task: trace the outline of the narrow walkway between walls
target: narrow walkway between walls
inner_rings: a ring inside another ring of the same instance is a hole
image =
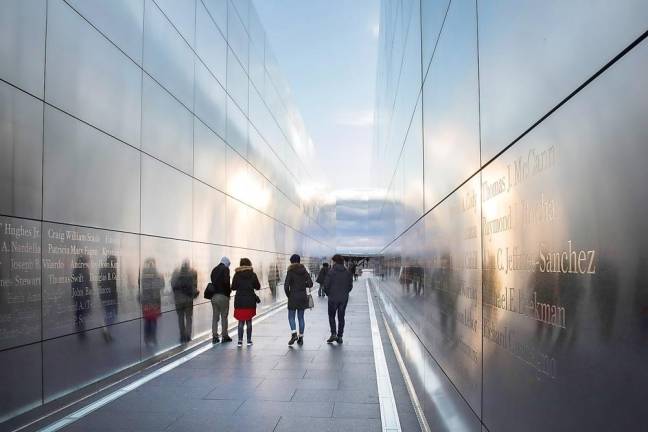
[[[307,431],[416,431],[420,428],[386,332],[380,308],[365,280],[361,278],[354,286],[347,310],[344,344],[326,344],[329,333],[326,298],[318,298],[314,289],[315,308],[306,312],[306,328],[303,346],[287,346],[290,335],[285,307],[262,317],[254,325],[252,346],[237,347],[235,334],[233,343],[205,346],[158,370],[153,378],[144,376],[139,384],[130,384],[103,398],[105,403],[78,407],[68,417],[68,423],[54,422],[40,430],[116,432],[129,431],[167,432],[172,431]]]

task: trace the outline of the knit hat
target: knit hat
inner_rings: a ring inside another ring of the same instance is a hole
[[[222,257],[220,262],[226,266],[227,267],[231,266],[230,265],[230,261],[228,257],[224,256],[225,257]]]

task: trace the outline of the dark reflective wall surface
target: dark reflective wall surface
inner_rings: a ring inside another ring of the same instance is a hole
[[[235,268],[242,257],[250,258],[262,283],[260,308],[267,309],[283,299],[282,283],[289,254],[300,253],[315,268],[332,250],[335,223],[322,197],[301,194],[312,182],[310,155],[297,152],[309,138],[269,48],[254,8],[237,2],[197,0],[120,0],[100,2],[52,0],[0,1],[0,309],[0,423],[19,414],[178,346],[186,336],[198,337],[211,332],[212,305],[201,296],[212,269],[226,254]],[[196,298],[182,298],[172,287],[180,274],[189,276],[200,293]]]
[[[383,217],[393,219],[396,230],[376,268],[381,278],[376,282],[389,320],[403,332],[397,338],[429,422],[434,430],[478,430],[502,431],[645,430],[642,406],[647,397],[648,379],[644,366],[648,360],[646,264],[648,259],[646,170],[642,166],[648,158],[647,89],[648,42],[640,38],[648,29],[645,3],[633,1],[594,4],[586,2],[451,2],[420,0],[421,9],[422,123],[417,125],[418,108],[399,106],[402,77],[396,72],[407,56],[407,41],[419,26],[408,26],[409,2],[384,0],[381,21],[381,57],[379,64],[374,182],[389,189]],[[415,126],[423,129],[423,151],[418,158],[408,156],[408,141],[397,137],[403,108],[413,116],[406,134],[411,137]],[[421,158],[426,162],[421,182],[426,202],[422,212],[411,199],[413,188],[401,184],[402,172],[417,173]],[[599,75],[558,108],[560,102],[598,71]],[[537,121],[537,125],[516,143],[509,145]],[[620,53],[624,52],[607,70],[600,70]]]

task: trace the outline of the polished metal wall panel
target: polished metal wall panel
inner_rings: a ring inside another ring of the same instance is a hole
[[[423,151],[423,141],[421,104],[418,102],[404,146],[402,154],[403,168],[402,201],[405,214],[404,219],[406,227],[417,220],[424,213],[424,165],[421,159],[421,155]]]
[[[636,430],[643,421],[641,401],[647,398],[645,365],[648,354],[645,348],[648,297],[645,280],[646,250],[645,185],[648,180],[643,164],[648,155],[643,113],[648,112],[648,78],[638,72],[648,64],[648,45],[645,41],[484,170],[482,184],[484,232],[484,422],[490,430],[519,430],[518,418],[524,418],[527,430]]]
[[[44,88],[45,43],[46,21],[46,0],[5,0],[0,3],[0,60],[0,78],[40,98],[43,98]]]
[[[227,64],[227,42],[214,22],[202,3],[199,0],[196,19],[196,50],[198,54],[205,63],[209,69],[220,82],[224,86],[226,82]]]
[[[142,65],[143,30],[144,12],[144,0],[113,0],[109,2],[102,0],[69,0],[68,4],[87,20],[138,64]]]
[[[538,120],[645,31],[648,20],[648,3],[641,0],[626,0],[614,2],[592,2],[585,0],[566,2],[555,0],[541,3],[521,3],[514,1],[497,2],[479,1],[480,65],[480,78],[482,129],[482,163],[486,162]]]
[[[425,76],[437,43],[450,2],[449,0],[420,0],[421,16],[422,59],[423,76]],[[458,7],[466,6],[461,3]]]
[[[226,195],[215,189],[194,179],[193,184],[193,240],[202,242],[226,244],[226,234],[228,227],[226,221]]]
[[[228,17],[227,12],[228,4],[228,0],[203,0],[202,2],[207,9],[211,17],[215,22],[223,35],[227,35],[227,21]]]
[[[9,350],[0,351],[0,380],[3,384],[0,388],[0,423],[28,410],[39,406],[42,402],[42,361],[40,344],[33,344]]]
[[[176,305],[172,285],[173,273],[186,261],[192,262],[192,246],[191,242],[147,236],[141,236],[141,263],[140,285],[144,299],[152,299],[142,301],[142,307],[155,306],[156,310],[163,312],[175,310]]]
[[[249,45],[249,37],[246,30],[247,18],[247,7],[240,8],[245,2],[246,0],[240,1],[230,2],[230,6],[228,9],[228,41],[230,46],[246,71],[248,67]],[[237,11],[237,6],[240,9]]]
[[[43,103],[36,99],[5,83],[0,81],[0,152],[3,156],[0,160],[0,213],[10,215],[34,218],[40,218],[42,207],[42,162],[43,142],[42,137]]]
[[[74,333],[82,333],[91,329],[103,327],[104,336],[110,341],[113,325],[120,322],[132,320],[141,316],[137,301],[139,292],[138,285],[139,236],[124,233],[48,223],[43,223],[42,246],[42,302],[43,337],[46,339]]]
[[[135,146],[139,146],[140,134],[141,99],[141,69],[105,38],[62,0],[53,0],[48,7],[48,34],[47,43],[48,57],[45,98],[47,102],[93,125],[117,138]]]
[[[195,177],[208,184],[222,191],[227,191],[227,146],[223,140],[206,126],[196,118],[194,124],[194,173]]]
[[[201,0],[154,0],[158,6],[177,30],[187,42],[192,46],[194,45],[196,33],[196,3]]]
[[[163,88],[147,75],[145,74],[143,79],[142,100],[142,150],[179,169],[191,175],[193,171],[193,129],[194,115]]]
[[[192,181],[190,177],[146,155],[142,155],[141,192],[141,233],[171,237],[181,239],[192,239]]]
[[[41,336],[41,222],[1,216],[0,222],[0,350],[39,341]]]
[[[479,169],[480,148],[479,143],[479,104],[477,59],[476,4],[469,2],[451,3],[423,88],[423,98],[424,114],[423,126],[425,142],[425,199],[426,209],[431,208]]]
[[[227,98],[225,89],[214,77],[204,64],[200,61],[196,61],[195,80],[195,114],[212,130],[222,137],[226,137],[226,117],[227,113],[226,106]]]
[[[144,38],[144,69],[172,94],[182,102],[188,109],[193,109],[194,93],[194,54],[189,46],[152,0],[146,0],[145,11]],[[169,6],[175,2],[168,1]]]
[[[44,401],[48,402],[74,390],[99,380],[134,364],[140,360],[140,350],[139,321],[135,320],[111,326],[111,339],[107,340],[102,328],[79,334],[71,335],[43,342],[42,346],[43,354],[43,383]]]
[[[227,240],[227,244],[232,246],[246,248],[251,242],[250,238],[253,238],[255,230],[253,215],[254,210],[237,200],[228,196],[227,199],[227,213],[226,220],[228,221]]]
[[[425,239],[426,246],[423,260],[425,271],[424,276],[425,322],[422,333],[430,351],[477,415],[481,413],[482,369],[481,340],[482,336],[481,253],[481,216],[479,175],[469,181],[425,217],[425,236],[418,237]]]
[[[43,215],[46,220],[135,232],[139,231],[140,172],[139,151],[101,132],[54,108],[47,106],[45,110],[43,189]],[[120,176],[113,175],[119,169]]]
[[[247,157],[248,137],[248,120],[233,100],[228,97],[227,102],[227,143],[243,157]]]
[[[248,108],[249,104],[248,97],[249,86],[248,77],[245,71],[239,62],[231,49],[228,51],[227,74],[227,91],[230,96],[236,103],[243,113],[248,114],[249,109]]]

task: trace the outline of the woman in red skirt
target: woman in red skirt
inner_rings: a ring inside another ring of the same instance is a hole
[[[256,314],[256,308],[258,296],[256,295],[255,290],[260,290],[260,284],[257,275],[254,273],[251,261],[247,258],[240,259],[240,266],[236,268],[231,287],[232,291],[236,292],[234,304],[234,318],[238,320],[238,346],[242,346],[243,342],[243,338],[244,326],[247,326],[247,346],[252,345],[252,319]]]

